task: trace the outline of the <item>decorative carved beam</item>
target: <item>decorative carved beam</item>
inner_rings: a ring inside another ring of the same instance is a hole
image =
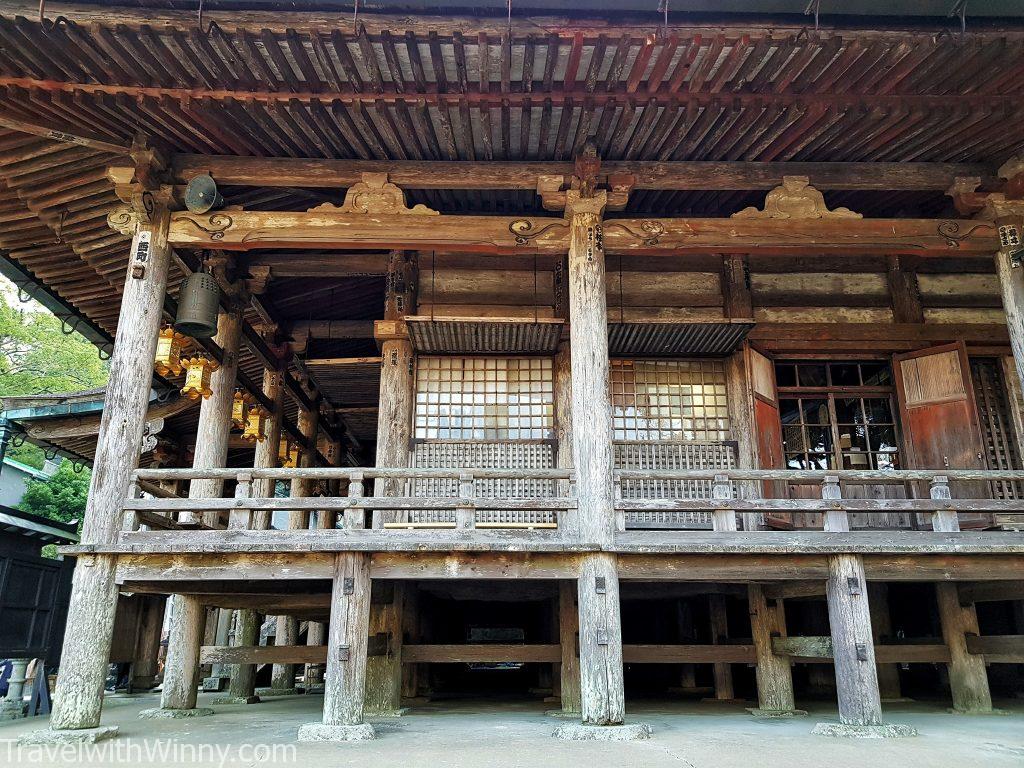
[[[171,215],[170,242],[177,247],[234,249],[283,248],[447,249],[465,252],[499,254],[566,253],[569,231],[566,220],[550,217],[423,215],[402,216],[399,222],[394,215],[350,214],[334,211],[278,212],[225,210],[205,215],[177,212]],[[829,252],[930,256],[950,256],[994,253],[999,246],[995,225],[987,221],[915,219],[807,219],[666,218],[662,219],[608,219],[603,227],[606,251],[643,254],[744,253],[771,255],[818,255]]]

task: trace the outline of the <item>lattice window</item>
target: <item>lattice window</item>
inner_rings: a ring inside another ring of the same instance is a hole
[[[1017,469],[1021,468],[1009,404],[998,364],[996,360],[971,358],[970,364],[973,386],[987,454],[988,466],[992,469]],[[999,481],[992,483],[995,498],[1023,498],[1024,493],[1020,483]]]
[[[688,361],[611,361],[611,382],[614,436],[615,441],[664,442],[716,442],[730,439],[730,431],[724,363],[714,360]]]
[[[529,440],[552,439],[554,430],[552,362],[550,358],[480,357],[423,357],[417,359],[415,418],[415,437],[421,439],[482,440]]]

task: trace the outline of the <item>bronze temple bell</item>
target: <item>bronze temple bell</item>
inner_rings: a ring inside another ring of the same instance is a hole
[[[180,289],[174,328],[182,333],[193,338],[210,338],[216,334],[219,308],[219,288],[213,276],[205,272],[196,272],[189,276]]]

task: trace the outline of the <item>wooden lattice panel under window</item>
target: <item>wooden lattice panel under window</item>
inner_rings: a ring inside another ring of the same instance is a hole
[[[554,452],[552,443],[538,442],[442,442],[425,441],[414,444],[411,461],[414,467],[453,468],[547,469],[554,467]],[[475,479],[474,488],[476,498],[499,499],[517,499],[554,497],[556,493],[555,481],[530,479]],[[555,514],[547,511],[527,511],[479,510],[476,515],[477,523],[556,523]],[[409,482],[409,495],[423,497],[438,497],[453,498],[458,496],[458,479],[416,479]],[[410,522],[454,522],[454,511],[449,510],[410,512]]]
[[[729,443],[679,443],[617,442],[614,447],[615,464],[617,469],[645,470],[726,469],[736,468],[735,444]],[[624,499],[709,499],[713,496],[711,480],[678,481],[647,480],[622,480],[621,494]],[[709,529],[713,526],[711,512],[652,511],[634,511],[626,513],[626,526],[632,528],[690,528]],[[737,488],[733,485],[733,497],[737,496]]]

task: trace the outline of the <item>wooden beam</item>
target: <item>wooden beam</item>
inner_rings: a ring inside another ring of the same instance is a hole
[[[702,664],[725,663],[754,663],[756,659],[754,645],[750,642],[742,644],[663,645],[655,644],[623,644],[623,661],[627,663],[698,663]]]
[[[280,212],[226,210],[200,215],[185,211],[172,213],[169,242],[181,247],[244,250],[259,248],[287,248],[446,249],[478,253],[566,253],[569,246],[569,224],[562,218],[525,216],[404,215],[398,224],[394,215],[352,214],[332,210]],[[617,219],[604,221],[603,240],[606,251],[635,254],[749,252],[770,255],[883,252],[896,255],[939,256],[992,253],[999,247],[995,227],[991,222],[920,219],[864,219],[812,220],[703,218]]]
[[[369,36],[379,36],[383,31],[410,30],[416,34],[436,33],[445,43],[452,35],[472,29],[494,40],[508,34],[516,38],[553,30],[563,39],[578,35],[583,39],[593,39],[610,31],[639,40],[646,40],[653,30],[650,21],[626,21],[613,27],[595,12],[593,17],[570,17],[540,14],[513,16],[509,25],[500,14],[490,17],[447,14],[436,16],[412,16],[408,14],[366,13],[359,18]],[[146,8],[49,2],[45,6],[46,17],[52,21],[62,14],[81,25],[100,24],[113,27],[122,24],[136,31],[144,25],[189,28],[195,24],[196,14],[192,9]],[[224,28],[267,29],[277,34],[295,31],[305,34],[334,28],[338,23],[338,13],[328,10],[313,12],[302,10],[238,10],[231,8],[206,10],[203,18]],[[853,40],[866,37],[872,42],[882,39],[903,41],[909,36],[905,28],[879,29],[879,25],[842,27],[842,38]],[[684,14],[671,14],[664,29],[666,35],[685,37],[707,33],[707,26],[699,26]],[[741,18],[723,20],[715,25],[732,35],[764,33],[765,27]],[[38,4],[32,0],[11,0],[5,4],[5,15],[38,18]],[[795,35],[807,29],[801,22],[772,24],[772,35]],[[1019,32],[1007,25],[990,34],[1006,35],[1011,41],[1019,38]],[[822,22],[822,35],[831,34],[824,16]],[[972,34],[985,39],[986,29],[980,28]]]
[[[1024,581],[1008,581],[1004,582],[984,582],[960,584],[958,588],[959,602],[964,606],[979,602],[1003,601],[1024,600]]]
[[[508,662],[531,663],[553,663],[561,661],[561,647],[557,644],[415,644],[402,646],[402,663],[485,663]]]
[[[983,655],[986,663],[1007,663],[1020,664],[1024,663],[1024,635],[998,635],[988,636],[966,635],[966,643],[967,651],[971,654]]]
[[[789,657],[792,662],[801,663],[833,663],[833,644],[831,636],[792,636],[772,638],[772,646],[774,654]],[[948,663],[950,658],[949,649],[937,640],[933,643],[875,645],[875,658],[878,663]]]
[[[246,257],[245,262],[248,267],[270,267],[273,278],[290,277],[319,277],[384,276],[387,272],[387,254],[367,253],[341,253],[335,252],[320,254],[301,252],[268,252],[254,251]]]
[[[200,650],[200,664],[276,664],[325,663],[327,655],[327,648],[324,644],[319,646],[299,645],[266,646],[202,646]]]
[[[263,187],[344,188],[361,181],[363,173],[387,173],[391,182],[407,189],[536,190],[539,176],[564,176],[567,180],[574,174],[573,162],[429,161],[383,161],[244,157],[179,154],[172,157],[172,173],[177,183],[187,183],[193,176],[209,173],[221,184]],[[633,175],[636,190],[769,190],[781,184],[784,175],[808,176],[815,187],[822,190],[947,190],[956,176],[994,178],[994,168],[980,164],[952,163],[815,162],[728,162],[686,161],[682,162],[604,161],[597,178],[601,184],[610,176]]]

